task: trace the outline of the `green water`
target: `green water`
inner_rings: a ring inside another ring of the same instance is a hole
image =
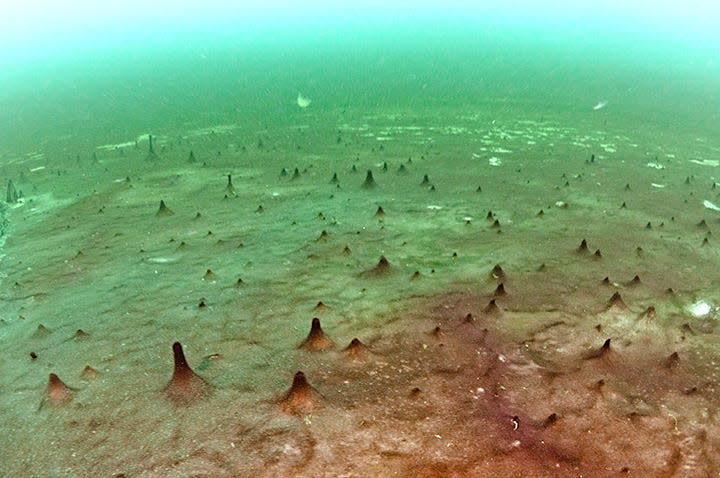
[[[210,32],[162,31],[162,25],[136,36],[132,31],[111,41],[93,43],[93,38],[82,37],[45,55],[35,52],[24,57],[10,56],[0,78],[0,129],[4,148],[19,152],[50,139],[73,137],[103,144],[151,130],[168,133],[188,127],[239,121],[290,124],[304,113],[293,102],[299,91],[312,99],[314,110],[337,110],[348,116],[390,108],[445,108],[502,112],[509,104],[535,116],[589,114],[598,101],[608,101],[607,110],[599,112],[610,122],[631,129],[658,127],[702,136],[716,131],[720,106],[718,79],[720,74],[717,44],[702,36],[694,37],[635,24],[589,17],[578,23],[555,23],[544,17],[514,22],[479,14],[474,17],[386,21],[349,22],[331,17],[283,27],[271,23]]]
[[[103,13],[84,5],[47,6],[47,16],[26,15],[27,24],[0,27],[0,186],[12,179],[24,196],[19,203],[0,206],[0,329],[0,475],[43,477],[262,477],[615,476],[619,474],[705,478],[720,470],[719,404],[717,213],[704,203],[720,204],[716,183],[720,157],[720,62],[711,9],[609,2],[577,7],[570,2],[491,4],[372,2],[353,10],[328,4],[249,6],[125,2]],[[179,386],[176,400],[166,390],[172,371],[171,343],[182,340],[189,363],[208,385],[208,394]],[[298,347],[316,314],[336,348],[315,353]],[[299,370],[320,393],[295,407],[280,399]],[[356,361],[342,349],[358,337],[370,351]],[[49,373],[55,373],[74,390],[53,393],[47,388]],[[607,305],[614,292],[621,293],[627,306]],[[362,187],[367,170],[374,173],[376,188]],[[161,199],[175,214],[157,215]],[[387,256],[390,270],[378,270],[379,256]]]

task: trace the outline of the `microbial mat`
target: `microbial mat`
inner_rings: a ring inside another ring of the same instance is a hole
[[[561,61],[562,82],[540,66],[514,59],[472,61],[462,70],[438,68],[445,50],[408,67],[383,57],[379,55],[311,63],[312,82],[295,62],[290,69],[250,69],[208,52],[206,73],[189,59],[168,70],[159,55],[142,71],[85,85],[62,95],[50,86],[41,102],[26,93],[2,98],[12,116],[3,119],[0,176],[7,187],[0,264],[0,475],[43,477],[503,477],[708,477],[720,471],[718,288],[718,170],[720,147],[708,111],[661,110],[669,94],[683,91],[682,78],[663,91],[640,87],[670,81],[668,76],[627,76],[640,85],[632,94],[604,91]],[[702,104],[698,88],[681,103]],[[608,72],[607,85],[618,85],[620,73]],[[287,57],[256,60],[266,66]]]

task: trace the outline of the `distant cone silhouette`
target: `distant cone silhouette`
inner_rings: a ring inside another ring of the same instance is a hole
[[[161,199],[158,211],[156,212],[156,216],[170,216],[174,214],[174,212],[167,207],[163,199],[162,201]]]
[[[202,398],[210,391],[210,386],[205,380],[194,372],[189,366],[185,358],[182,346],[178,341],[173,344],[174,364],[174,371],[171,379],[164,389],[164,392],[167,398],[176,405],[182,406],[191,404]]]

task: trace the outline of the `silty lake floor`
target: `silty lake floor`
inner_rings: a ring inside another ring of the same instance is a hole
[[[88,147],[93,138],[67,137],[46,141],[38,151],[5,152],[1,176],[13,179],[25,197],[7,210],[9,223],[2,258],[0,420],[2,424],[0,475],[40,477],[433,476],[710,476],[719,472],[717,303],[717,213],[702,202],[718,203],[715,179],[720,153],[705,137],[607,123],[604,111],[538,117],[507,107],[502,114],[463,110],[362,112],[352,115],[310,108],[282,123],[261,125],[237,122],[150,132]],[[198,377],[170,388],[175,340]],[[327,340],[317,347],[300,347],[317,316]],[[298,370],[313,389],[287,395]],[[51,372],[72,389],[46,390]],[[369,169],[375,185],[365,184]]]

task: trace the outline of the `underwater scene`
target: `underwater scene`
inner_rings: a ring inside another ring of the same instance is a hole
[[[0,41],[0,477],[222,478],[249,477],[634,477],[697,478],[720,476],[720,36],[713,31],[720,7],[692,1],[677,5],[654,2],[430,2],[298,3],[162,2],[12,2],[3,7]]]

